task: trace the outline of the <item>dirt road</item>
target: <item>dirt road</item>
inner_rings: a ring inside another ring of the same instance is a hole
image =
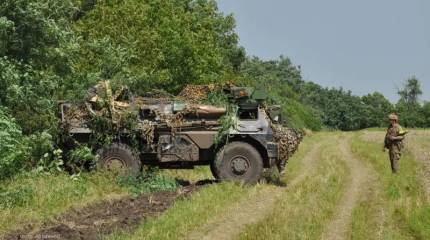
[[[311,174],[313,163],[317,158],[317,154],[322,144],[320,144],[313,146],[310,152],[308,152],[302,163],[302,169],[308,171],[303,171],[295,178],[290,182],[286,188],[270,186],[266,187],[252,198],[245,199],[244,201],[239,202],[227,211],[227,214],[219,215],[214,218],[202,227],[193,232],[184,239],[198,240],[202,239],[209,240],[225,239],[224,240],[232,239],[242,232],[246,225],[258,222],[264,218],[276,206],[276,203],[279,198],[285,191],[304,180],[307,175]]]
[[[247,225],[256,223],[262,220],[275,209],[277,201],[283,194],[288,193],[288,189],[302,182],[307,176],[311,176],[314,170],[314,162],[318,160],[318,155],[321,150],[321,143],[312,147],[303,160],[301,171],[298,176],[289,183],[287,188],[283,188],[267,187],[253,197],[240,202],[235,205],[224,214],[218,215],[202,227],[193,232],[184,239],[204,239],[208,240],[219,239],[235,239],[244,229]],[[365,197],[369,187],[373,185],[376,177],[374,172],[365,165],[351,153],[349,142],[351,136],[344,134],[338,140],[333,139],[326,139],[326,141],[331,143],[340,142],[339,149],[343,159],[350,171],[350,180],[345,191],[340,198],[332,218],[326,226],[321,239],[349,239],[349,234],[351,230],[352,213],[357,204]]]
[[[343,159],[347,164],[350,171],[350,175],[351,179],[343,195],[338,204],[338,207],[333,218],[327,226],[323,234],[322,239],[327,240],[349,239],[348,235],[351,229],[352,215],[353,210],[359,201],[365,197],[366,189],[375,182],[375,177],[365,165],[351,153],[349,143],[349,137],[344,137],[340,144],[339,148],[343,155]]]

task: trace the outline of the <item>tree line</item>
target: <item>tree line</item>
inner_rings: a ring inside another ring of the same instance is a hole
[[[274,99],[283,104],[284,113],[294,126],[315,130],[319,130],[323,128],[348,131],[376,127],[387,127],[387,116],[391,113],[396,113],[400,116],[401,124],[409,128],[430,128],[430,102],[421,102],[419,97],[423,94],[420,83],[416,77],[410,77],[398,91],[399,99],[398,103],[391,103],[383,94],[376,92],[361,96],[354,95],[351,91],[340,88],[331,88],[323,87],[315,83],[303,80],[301,74],[300,67],[294,65],[288,58],[282,56],[278,59],[266,61],[256,58],[247,58],[241,68],[241,73],[244,83],[248,83],[268,89]]]
[[[44,167],[53,159],[61,160],[61,154],[58,148],[60,123],[57,104],[59,100],[82,101],[88,88],[101,80],[110,79],[114,88],[126,84],[138,95],[156,88],[177,94],[185,84],[199,84],[232,82],[268,89],[271,102],[280,104],[290,126],[318,130],[325,128],[347,130],[385,126],[385,115],[392,111],[397,111],[407,127],[428,127],[430,123],[430,103],[420,104],[418,100],[421,93],[418,80],[411,80],[399,93],[402,99],[396,104],[392,104],[379,92],[360,97],[342,89],[328,89],[302,79],[301,70],[286,57],[268,61],[248,56],[244,48],[239,45],[233,16],[224,14],[218,10],[216,1],[208,0],[6,0],[0,2],[0,178],[4,178],[25,167]]]

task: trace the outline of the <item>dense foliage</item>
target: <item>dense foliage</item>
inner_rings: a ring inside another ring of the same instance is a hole
[[[20,170],[24,166],[28,156],[28,151],[27,142],[25,138],[22,134],[20,127],[15,123],[14,119],[9,116],[1,107],[0,110],[0,147],[1,145],[0,154],[0,179],[8,177],[14,174]]]
[[[138,94],[153,88],[161,88],[175,94],[186,84],[219,83],[230,81],[243,85],[250,85],[268,90],[272,101],[282,105],[282,110],[291,126],[316,130],[324,128],[347,130],[385,126],[387,113],[397,111],[406,127],[430,127],[430,103],[420,104],[419,97],[422,92],[417,78],[411,78],[399,92],[401,99],[397,104],[392,104],[379,92],[360,97],[342,89],[328,89],[302,79],[300,67],[296,66],[286,57],[268,61],[247,57],[243,48],[238,45],[238,37],[234,30],[236,20],[231,16],[220,13],[214,0],[57,0],[3,0],[0,4],[0,142],[0,173],[2,177],[10,175],[18,169],[26,165],[47,169],[62,167],[63,157],[81,165],[81,160],[89,159],[94,162],[89,149],[84,146],[78,151],[67,154],[60,151],[57,146],[59,121],[57,113],[57,100],[81,101],[88,87],[103,79],[110,79],[114,85],[127,84]]]
[[[43,130],[52,129],[56,121],[54,101],[59,94],[59,90],[64,83],[73,76],[73,53],[79,48],[75,43],[70,20],[75,10],[70,1],[42,0],[6,0],[1,2],[0,9],[0,104],[9,108],[25,133],[32,133]]]
[[[81,38],[81,55],[78,67],[81,71],[97,73],[102,78],[124,81],[136,91],[148,90],[155,87],[175,92],[179,91],[183,85],[189,83],[200,84],[214,82],[223,79],[225,75],[238,69],[245,56],[244,50],[238,46],[238,38],[234,30],[235,22],[232,16],[225,16],[219,12],[215,1],[195,1],[191,0],[179,1],[151,0],[142,1],[138,0],[105,0],[99,2],[94,10],[88,13],[75,25],[76,32]]]

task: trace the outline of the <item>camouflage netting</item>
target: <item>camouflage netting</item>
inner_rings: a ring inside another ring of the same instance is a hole
[[[193,103],[198,103],[208,98],[209,93],[216,91],[220,89],[220,85],[210,84],[208,85],[188,85],[180,92],[178,96],[179,98],[187,101]]]
[[[303,138],[303,134],[297,130],[289,128],[284,127],[278,124],[272,124],[272,128],[274,132],[274,136],[275,140],[279,143],[279,153],[280,155],[279,162],[277,163],[279,171],[282,173],[284,172],[286,164],[288,160],[297,150],[301,141]]]
[[[73,105],[65,113],[64,119],[67,124],[71,127],[77,127],[81,126],[82,122],[88,121],[89,117],[87,110],[85,105]]]

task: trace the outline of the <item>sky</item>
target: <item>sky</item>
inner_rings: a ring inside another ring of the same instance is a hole
[[[257,56],[263,59],[275,59],[282,55],[290,58],[294,64],[301,66],[303,76],[305,80],[315,82],[326,87],[341,87],[352,90],[354,94],[363,95],[376,91],[383,93],[390,101],[394,102],[398,100],[397,91],[410,76],[416,76],[421,82],[422,88],[424,93],[420,100],[430,101],[430,0],[274,0],[217,0],[219,9],[226,14],[233,14],[236,20],[237,26],[236,31],[240,38],[240,44],[245,47],[248,55]]]

